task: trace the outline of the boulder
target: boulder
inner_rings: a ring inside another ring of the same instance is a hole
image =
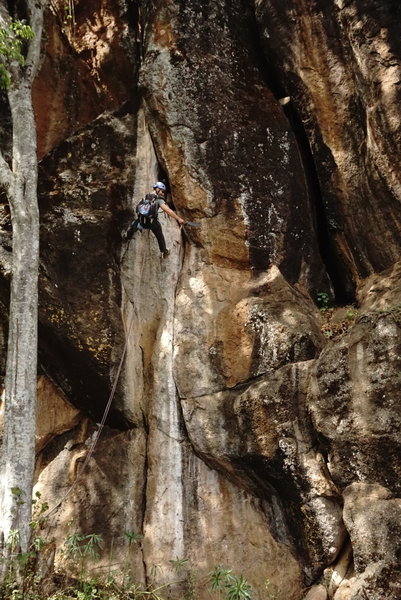
[[[328,597],[326,588],[322,585],[315,585],[310,588],[310,589],[304,598],[304,600],[327,600]]]

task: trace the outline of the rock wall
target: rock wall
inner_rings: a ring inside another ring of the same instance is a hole
[[[270,594],[282,600],[309,598],[344,600],[401,598],[399,585],[400,435],[400,186],[396,150],[399,140],[398,84],[401,52],[393,15],[400,8],[390,1],[311,2],[245,1],[155,0],[135,3],[113,0],[98,4],[78,0],[73,14],[64,14],[63,3],[53,2],[47,14],[43,64],[34,89],[40,163],[41,246],[37,488],[51,507],[48,523],[56,568],[63,567],[63,542],[72,532],[101,533],[104,543],[99,567],[130,565],[137,580],[167,582],[175,577],[170,560],[185,558],[199,571],[198,585],[216,563],[231,567],[250,581],[258,598]],[[184,218],[201,223],[201,229],[183,228],[163,213],[160,218],[171,256],[161,259],[153,233],[145,231],[124,244],[119,234],[134,214],[135,204],[157,178],[167,182],[169,204]],[[5,204],[1,206],[2,258],[10,248],[10,226]],[[3,258],[1,306],[7,306],[8,262]],[[1,360],[5,355],[6,309],[2,307]],[[128,547],[126,532],[144,536],[138,543]],[[100,424],[111,395],[113,401],[104,429]],[[348,305],[333,312],[327,303]],[[323,298],[324,313],[315,303]]]
[[[293,109],[288,109],[295,121],[300,120],[306,134],[319,190],[317,201],[323,205],[325,225],[328,231],[331,271],[339,288],[338,293],[350,301],[360,279],[390,266],[399,259],[399,218],[400,174],[396,157],[400,142],[399,86],[400,76],[400,40],[394,24],[401,7],[390,1],[382,3],[372,0],[366,2],[337,0],[332,3],[291,1],[284,4],[274,0],[256,0],[256,15],[260,37],[268,65],[279,80],[283,95],[290,96]]]

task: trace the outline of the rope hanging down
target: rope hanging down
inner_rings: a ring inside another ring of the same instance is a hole
[[[45,516],[48,517],[57,510],[57,509],[65,500],[74,489],[81,477],[88,463],[94,452],[95,448],[105,424],[115,393],[125,356],[127,351],[129,339],[134,319],[134,315],[132,315],[125,339],[125,343],[116,375],[102,418],[84,461],[76,476],[75,480],[58,502]],[[126,255],[131,240],[129,240],[120,260],[120,264],[122,263]],[[145,263],[145,255],[143,255],[140,273],[140,279],[142,279]],[[198,223],[187,222],[184,224],[194,227],[201,227]]]
[[[73,490],[81,477],[88,463],[94,452],[97,443],[106,421],[114,396],[124,360],[128,347],[128,343],[134,318],[134,315],[132,315],[127,333],[125,337],[125,343],[112,388],[100,423],[81,468],[80,468],[74,481],[64,495],[59,501],[45,516],[48,517],[61,505]]]

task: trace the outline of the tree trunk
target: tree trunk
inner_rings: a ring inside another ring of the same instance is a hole
[[[2,493],[0,511],[0,529],[6,556],[8,552],[7,541],[11,531],[18,531],[19,547],[22,552],[26,552],[29,546],[33,479],[35,455],[37,357],[38,270],[39,262],[39,214],[37,200],[37,156],[36,129],[31,96],[31,85],[39,61],[43,11],[42,6],[34,0],[26,1],[35,38],[29,45],[26,66],[12,73],[12,85],[8,92],[13,128],[13,156],[11,170],[3,158],[0,162],[0,180],[9,197],[13,232],[13,260],[10,303],[9,332],[5,382],[4,428],[2,462]]]
[[[31,513],[32,483],[35,453],[35,420],[37,352],[37,310],[38,294],[37,290],[39,255],[39,216],[37,204],[37,170],[35,126],[29,89],[22,85],[18,90],[9,94],[12,108],[14,148],[19,147],[12,169],[16,175],[10,205],[13,228],[13,272],[11,286],[9,332],[5,385],[4,437],[3,448],[4,461],[3,500],[1,523],[5,540],[12,529],[19,529],[21,550],[27,551]],[[22,490],[22,502],[16,511],[14,489]]]

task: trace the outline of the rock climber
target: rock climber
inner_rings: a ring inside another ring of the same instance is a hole
[[[165,202],[166,187],[164,183],[158,181],[153,186],[155,193],[151,194],[146,194],[144,198],[140,201],[136,209],[137,217],[129,226],[127,230],[122,235],[123,239],[131,239],[135,232],[145,229],[150,229],[154,234],[157,240],[162,257],[166,258],[170,252],[167,248],[161,225],[158,219],[158,212],[160,207],[166,213],[176,219],[180,225],[185,225],[185,220],[178,216]]]

